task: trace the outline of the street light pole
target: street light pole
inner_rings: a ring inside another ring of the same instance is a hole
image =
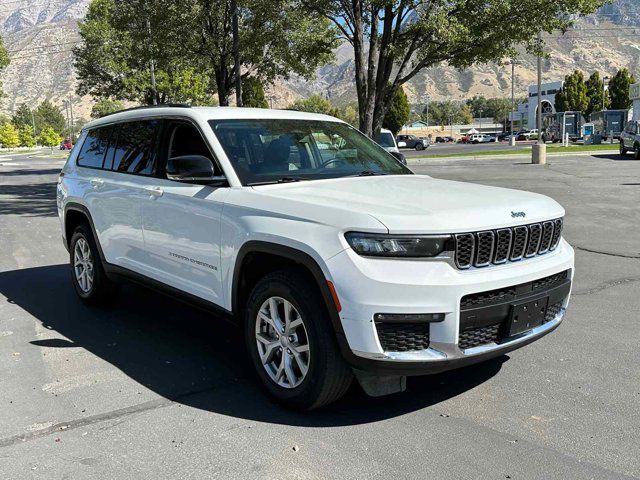
[[[429,125],[429,102],[430,98],[429,95],[426,95],[426,120],[427,128]]]
[[[511,116],[510,145],[515,146],[514,126],[515,106],[515,89],[514,85],[515,73],[515,61],[513,58],[511,61]]]
[[[538,135],[537,143],[532,146],[532,164],[546,164],[546,146],[543,140],[542,129],[542,100],[541,96],[542,90],[542,33],[540,32],[538,36],[537,79],[537,108],[536,115]]]
[[[602,106],[602,108],[603,112],[606,108],[605,102],[606,96],[606,81],[607,81],[611,78],[607,76],[606,75],[603,79]]]

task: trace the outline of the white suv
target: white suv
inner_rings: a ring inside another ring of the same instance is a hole
[[[288,406],[305,410],[318,407],[341,397],[355,376],[368,394],[381,395],[404,390],[407,376],[444,371],[496,357],[527,344],[554,330],[561,323],[569,298],[574,266],[573,250],[561,237],[564,209],[550,198],[532,193],[435,179],[414,174],[386,151],[343,121],[323,115],[260,109],[161,107],[129,110],[87,124],[60,176],[56,197],[65,245],[69,251],[75,289],[84,302],[102,305],[115,297],[120,279],[130,279],[208,307],[239,322],[244,331],[248,352],[258,375],[270,394]]]

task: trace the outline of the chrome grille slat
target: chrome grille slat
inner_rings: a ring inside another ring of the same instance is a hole
[[[455,246],[455,263],[458,269],[467,269],[471,267],[485,267],[491,264],[497,265],[520,260],[524,258],[529,258],[555,250],[560,242],[564,219],[560,218],[539,223],[470,233],[454,234]]]

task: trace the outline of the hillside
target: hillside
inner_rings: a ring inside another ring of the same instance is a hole
[[[59,105],[66,99],[72,99],[77,116],[88,117],[91,106],[91,98],[81,98],[75,95],[75,79],[71,49],[78,40],[77,21],[83,17],[89,0],[7,0],[0,3],[0,30],[11,53],[12,63],[3,73],[1,77],[6,95],[0,102],[0,112],[11,113],[22,101],[33,106],[46,98]],[[545,61],[544,80],[561,79],[568,72],[577,68],[589,73],[598,70],[611,74],[621,67],[628,67],[635,73],[639,72],[640,29],[631,28],[640,20],[640,0],[622,0],[603,8],[599,15],[578,21],[576,28],[567,33],[566,38],[549,38],[550,58]],[[444,65],[429,69],[416,76],[406,89],[412,103],[424,103],[427,95],[432,99],[454,98],[461,99],[476,95],[509,97],[511,83],[510,66],[486,64],[461,72]],[[354,98],[352,51],[347,44],[336,50],[336,63],[320,68],[315,79],[311,82],[295,79],[285,82],[278,82],[267,92],[275,107],[286,106],[297,98],[317,93],[329,97],[335,104],[346,103]],[[528,85],[536,81],[535,58],[523,55],[516,69],[516,94],[520,96],[524,94]]]

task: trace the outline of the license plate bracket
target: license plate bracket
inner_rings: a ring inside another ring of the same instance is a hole
[[[544,321],[549,300],[549,297],[542,297],[534,300],[525,301],[512,304],[511,307],[510,318],[507,330],[507,336],[512,336],[520,334],[541,325]]]

